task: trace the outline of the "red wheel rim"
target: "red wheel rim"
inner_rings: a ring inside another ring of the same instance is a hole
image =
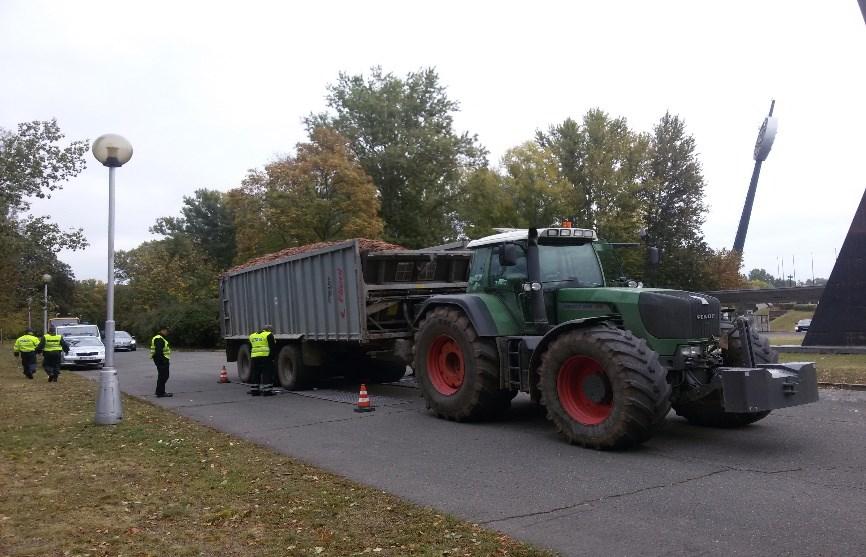
[[[464,366],[464,359],[462,350],[456,341],[447,335],[441,335],[434,340],[427,353],[427,372],[433,386],[442,395],[450,396],[457,392],[463,384],[465,371]]]
[[[612,391],[609,379],[598,362],[592,358],[584,356],[571,356],[560,368],[557,378],[557,394],[564,409],[571,418],[583,425],[598,425],[608,418],[612,411]]]

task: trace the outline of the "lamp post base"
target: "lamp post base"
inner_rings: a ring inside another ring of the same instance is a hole
[[[103,368],[100,372],[99,390],[97,396],[95,420],[95,424],[106,425],[111,425],[119,423],[123,419],[119,387],[117,377],[116,369],[112,368]]]

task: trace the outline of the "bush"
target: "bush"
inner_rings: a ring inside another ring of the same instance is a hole
[[[159,330],[159,326],[166,326],[169,330],[168,340],[172,346],[200,348],[213,348],[219,346],[222,341],[220,335],[218,301],[212,300],[207,302],[178,304],[164,307],[139,314],[132,319],[130,328],[133,335],[140,339],[139,344],[143,347],[149,347],[150,340]]]

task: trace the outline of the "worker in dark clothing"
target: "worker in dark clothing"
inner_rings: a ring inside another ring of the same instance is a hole
[[[150,348],[150,354],[157,368],[158,375],[155,395],[160,398],[165,397],[172,397],[173,393],[165,392],[165,387],[169,377],[169,367],[171,351],[169,344],[165,337],[168,333],[167,327],[161,327],[158,334],[152,338]]]
[[[44,334],[37,348],[37,352],[43,352],[43,367],[48,377],[48,382],[58,382],[58,378],[60,373],[61,359],[61,350],[64,354],[69,352],[69,345],[61,335],[56,334],[56,330],[54,326],[50,326],[48,333]]]
[[[276,352],[276,346],[271,325],[266,325],[262,330],[252,333],[249,338],[251,349],[251,380],[253,385],[249,392],[253,396],[270,396],[274,394],[273,387],[274,380],[273,367],[273,358]]]
[[[24,374],[28,379],[32,379],[37,367],[36,351],[39,344],[39,338],[33,335],[33,329],[27,328],[24,335],[15,340],[13,350],[16,357],[20,355]]]

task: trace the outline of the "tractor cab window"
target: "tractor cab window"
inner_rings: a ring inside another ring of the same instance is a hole
[[[501,266],[499,259],[500,251],[504,249],[503,245],[498,245],[493,248],[492,256],[490,260],[490,269],[489,274],[490,280],[489,285],[495,287],[502,287],[517,284],[521,284],[527,280],[527,265],[526,250],[522,243],[517,243],[517,251],[518,257],[515,265],[511,266]]]
[[[590,242],[578,244],[539,245],[539,252],[542,284],[549,285],[554,288],[563,287],[598,287],[604,285],[604,279],[598,258]]]
[[[485,288],[490,264],[491,254],[492,248],[488,246],[474,249],[472,255],[470,265],[469,274],[468,291],[471,292],[481,291]]]

